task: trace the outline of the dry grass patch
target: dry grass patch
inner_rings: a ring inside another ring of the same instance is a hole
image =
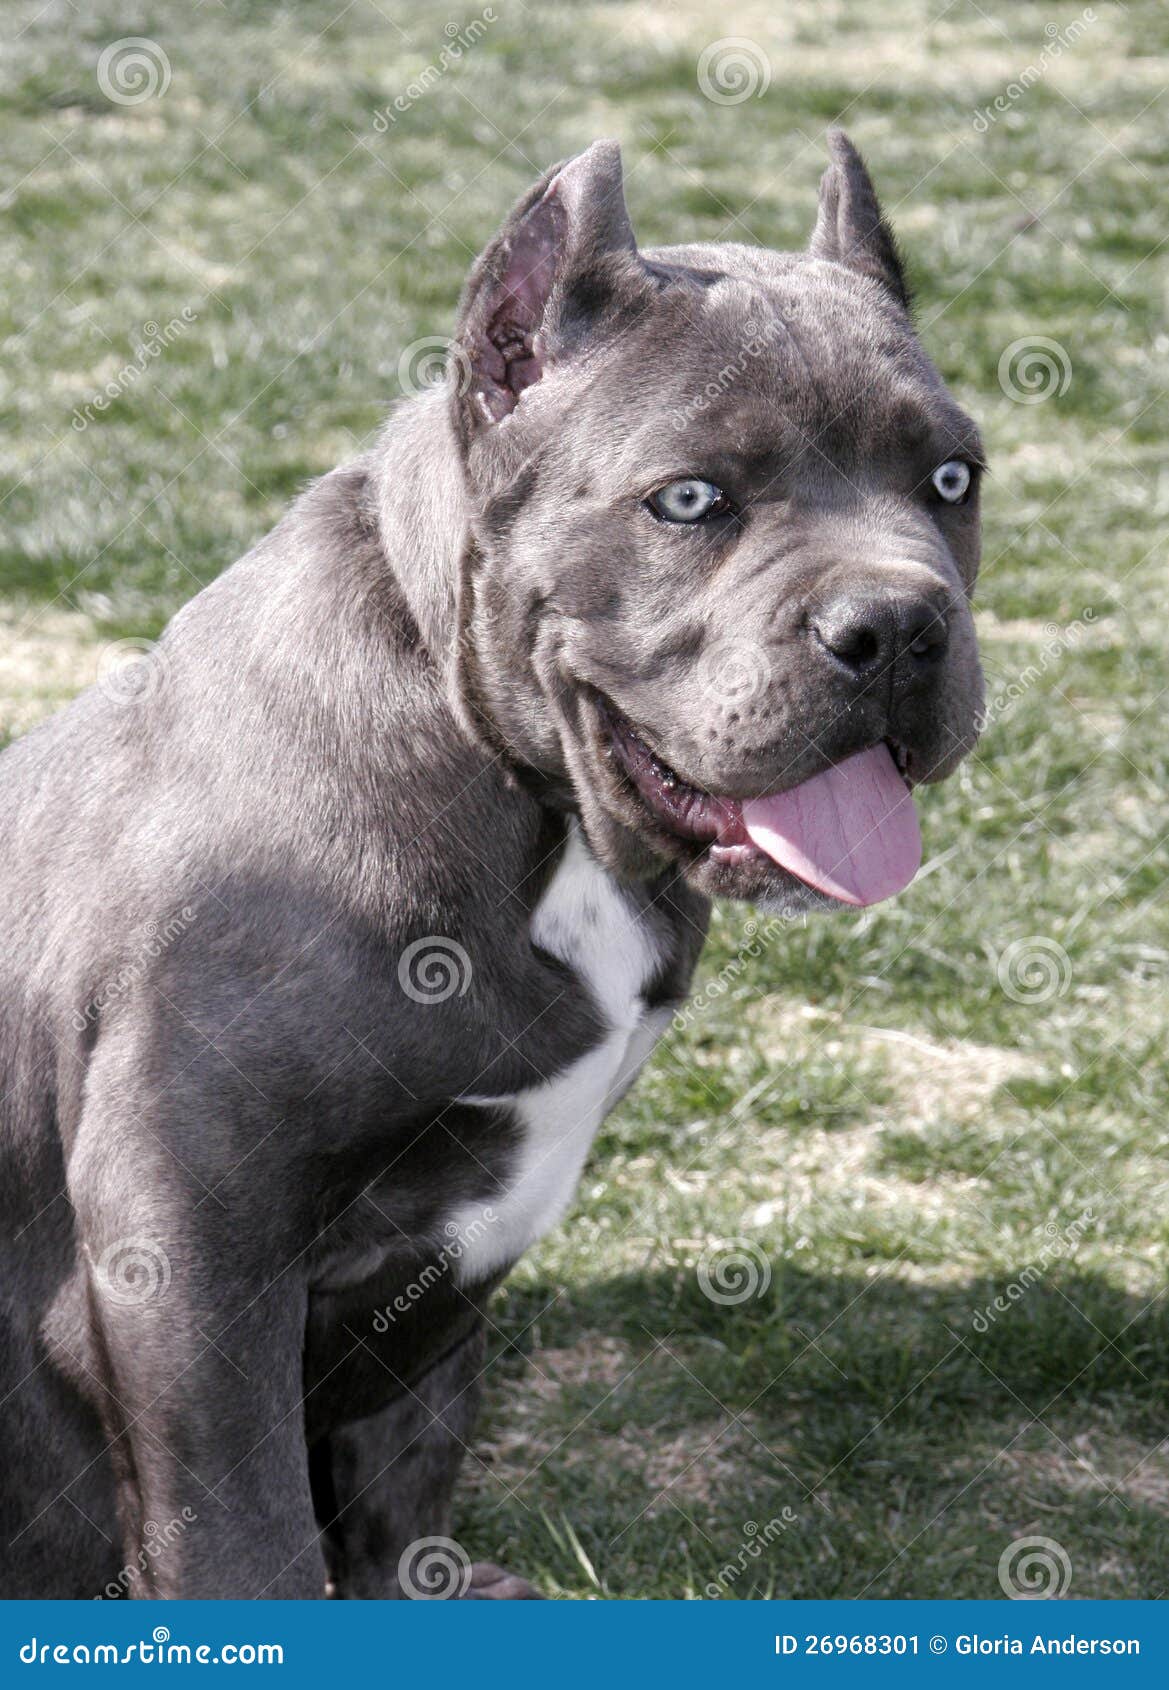
[[[631,1513],[652,1517],[673,1502],[687,1510],[713,1511],[722,1495],[740,1483],[744,1463],[759,1445],[746,1419],[733,1418],[708,1396],[702,1417],[684,1414],[685,1430],[646,1424],[646,1398],[676,1384],[704,1395],[694,1378],[664,1346],[639,1356],[631,1344],[591,1334],[573,1345],[536,1351],[520,1376],[496,1382],[493,1391],[493,1433],[475,1447],[485,1466],[477,1466],[471,1482],[487,1494],[522,1486],[538,1467],[551,1462],[562,1474],[598,1470],[620,1478],[621,1488],[628,1493]],[[619,1392],[627,1402],[628,1417],[617,1431],[611,1428],[612,1409]]]
[[[770,996],[746,1008],[745,1017],[760,1035],[763,1050],[790,1064],[825,1056],[858,1071],[857,1088],[863,1092],[863,1073],[872,1071],[894,1093],[891,1102],[873,1106],[875,1113],[896,1119],[900,1125],[927,1124],[943,1112],[951,1121],[977,1118],[989,1097],[1006,1081],[1037,1073],[1038,1063],[1019,1050],[968,1041],[941,1042],[897,1029],[883,1028],[847,1020],[836,1012]],[[832,1133],[832,1144],[838,1147],[846,1134]]]

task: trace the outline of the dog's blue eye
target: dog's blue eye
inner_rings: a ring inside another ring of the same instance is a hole
[[[655,514],[665,521],[677,523],[693,523],[713,514],[718,514],[727,507],[727,499],[721,489],[706,480],[691,477],[671,482],[650,496],[647,502]]]
[[[971,473],[969,465],[959,460],[952,460],[943,464],[933,472],[932,483],[938,494],[948,503],[959,503],[965,496],[971,484]]]

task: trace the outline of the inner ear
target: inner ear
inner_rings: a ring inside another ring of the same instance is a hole
[[[484,344],[479,357],[472,353],[472,366],[478,365],[479,395],[490,418],[497,421],[513,409],[522,391],[539,380],[543,372],[538,336],[556,279],[558,253],[563,249],[566,218],[563,207],[554,194],[555,183],[521,220],[508,245],[504,269],[491,293],[488,318],[482,331]]]
[[[642,303],[648,280],[639,258],[624,201],[619,147],[612,141],[600,141],[542,178],[526,195],[472,269],[464,294],[456,340],[464,377],[455,396],[456,418],[464,439],[512,414],[524,391],[541,380],[549,366],[577,353],[605,320],[611,328],[625,306]]]

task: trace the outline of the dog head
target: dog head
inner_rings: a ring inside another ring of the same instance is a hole
[[[834,133],[809,250],[794,256],[739,244],[639,251],[626,213],[617,145],[600,141],[535,185],[470,272],[453,349],[452,402],[472,514],[460,588],[460,691],[466,717],[493,745],[578,811],[595,853],[620,875],[647,875],[673,863],[696,890],[798,908],[826,902],[871,903],[910,879],[920,851],[910,787],[945,777],[975,742],[983,692],[969,602],[978,563],[981,447],[976,427],[951,397],[914,333],[901,264],[864,165],[849,140]]]

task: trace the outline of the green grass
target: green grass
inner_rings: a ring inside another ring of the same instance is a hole
[[[1051,1537],[1071,1558],[1071,1596],[1162,1596],[1169,1587],[1165,1430],[1169,915],[1165,906],[1167,625],[1164,184],[1169,158],[1169,14],[1154,0],[1095,5],[1096,23],[983,134],[972,119],[1042,54],[1051,10],[846,0],[831,9],[699,4],[549,6],[498,0],[483,40],[380,135],[372,118],[440,53],[448,14],[386,0],[272,5],[174,1],[59,9],[24,0],[5,9],[0,432],[0,702],[15,732],[84,682],[109,639],[147,635],[271,524],[303,481],[360,449],[397,393],[401,348],[448,329],[462,274],[515,195],[549,162],[608,132],[625,142],[631,209],[642,236],[802,242],[811,223],[826,123],[841,118],[868,156],[911,258],[927,346],[983,427],[993,455],[979,615],[991,694],[1006,697],[974,759],[922,805],[930,870],[893,906],[786,929],[750,951],[673,1034],[599,1142],[570,1221],[519,1267],[494,1309],[497,1337],[480,1460],[468,1463],[457,1533],[477,1555],[508,1561],[565,1596],[999,1596],[999,1555],[1019,1536]],[[110,104],[95,78],[102,47],[132,33],[160,43],[171,65],[167,93],[129,108]],[[730,26],[770,59],[768,92],[729,108],[699,94],[698,55]],[[997,374],[1006,348],[1039,336],[1059,343],[1071,372],[1065,391],[1035,405],[1011,400]],[[751,1250],[761,1289],[739,1305],[704,1296],[698,1264],[736,1240]],[[78,430],[73,414],[185,306],[191,319],[97,420]],[[1014,944],[1053,944],[1057,991],[1023,1003],[1002,988]],[[700,989],[743,951],[747,911],[718,911]]]

